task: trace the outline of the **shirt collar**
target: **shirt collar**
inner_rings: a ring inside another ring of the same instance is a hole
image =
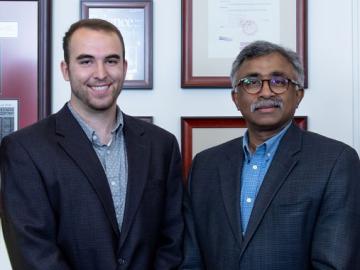
[[[261,149],[265,155],[269,158],[275,153],[280,142],[280,141],[290,126],[292,121],[290,121],[282,130],[275,135],[273,136],[257,147],[254,153]],[[243,151],[247,160],[250,160],[252,154],[250,150],[249,144],[248,131],[246,131],[243,137]]]
[[[74,117],[78,122],[82,128],[88,138],[92,143],[97,136],[95,130],[88,125],[74,109],[70,102],[68,102],[67,105],[70,111]],[[112,134],[117,133],[122,130],[124,125],[123,114],[118,106],[116,108],[116,122],[114,127],[111,132]],[[96,137],[94,137],[95,134]]]

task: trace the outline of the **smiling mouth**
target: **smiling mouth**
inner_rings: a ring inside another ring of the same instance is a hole
[[[92,90],[97,91],[105,91],[109,89],[110,85],[111,84],[108,84],[106,85],[90,86],[89,86]]]

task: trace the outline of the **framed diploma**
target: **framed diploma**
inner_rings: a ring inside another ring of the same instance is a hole
[[[51,43],[50,28],[51,24],[50,15],[50,0],[29,0],[25,1],[0,1],[0,130],[0,140],[4,136],[18,129],[29,125],[49,115],[51,111],[50,98],[50,88],[51,68],[50,55]]]
[[[246,122],[244,118],[240,117],[181,117],[181,143],[183,163],[183,174],[186,180],[187,179],[192,160],[196,154],[204,150],[238,137],[243,136],[246,130]],[[307,116],[295,116],[294,119],[301,129],[307,130]]]
[[[124,39],[126,57],[128,64],[128,68],[127,73],[123,87],[125,89],[152,89],[153,85],[152,60],[152,4],[151,0],[136,1],[130,0],[96,1],[92,0],[81,0],[81,18],[98,18],[106,20],[116,25],[122,34]]]
[[[229,76],[232,63],[243,47],[255,40],[265,40],[285,46],[297,52],[300,56],[306,72],[307,68],[306,27],[306,15],[307,0],[263,0],[259,1],[249,0],[182,0],[182,54],[181,87],[186,88],[204,87],[209,88],[231,88]],[[307,85],[307,76],[305,76],[305,85]]]

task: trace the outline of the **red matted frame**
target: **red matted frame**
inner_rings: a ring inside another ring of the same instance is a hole
[[[197,14],[193,14],[193,2],[199,0],[182,0],[181,13],[182,11],[182,47],[181,80],[181,88],[231,88],[229,76],[197,76],[193,75],[193,22],[198,17]],[[296,29],[293,30],[297,32],[296,43],[296,49],[303,63],[305,72],[305,88],[308,84],[307,67],[307,0],[296,0]]]
[[[143,27],[144,45],[144,50],[142,53],[144,57],[144,66],[139,68],[144,68],[144,78],[140,80],[134,79],[126,79],[123,86],[123,89],[153,89],[153,55],[152,51],[153,41],[153,23],[152,0],[144,0],[140,1],[132,0],[114,0],[110,1],[92,0],[81,0],[80,6],[81,18],[89,18],[89,10],[93,8],[106,10],[121,9],[125,10],[128,9],[132,10],[139,9],[144,9],[144,23]],[[128,61],[128,72],[129,68],[131,59],[127,59]],[[105,14],[100,18],[106,19]],[[136,44],[133,44],[133,47],[136,47]],[[119,26],[120,33],[122,31]],[[127,52],[128,48],[127,47],[125,51]],[[129,41],[125,40],[125,42],[131,42]],[[116,18],[120,20],[122,18]],[[123,39],[126,39],[125,35]],[[131,14],[129,11],[129,16]]]
[[[16,58],[23,63],[20,74],[20,68],[7,74],[12,78],[7,78],[7,85],[0,85],[1,90],[0,97],[1,100],[5,100],[10,99],[19,101],[19,122],[18,127],[21,128],[46,117],[51,113],[51,79],[51,0],[26,0],[25,2],[36,2],[38,12],[37,21],[30,21],[25,23],[21,22],[20,27],[24,26],[37,24],[37,62],[36,64],[37,68],[36,72],[37,78],[37,88],[29,94],[29,87],[14,91],[13,91],[6,86],[12,82],[18,84],[26,78],[17,77],[21,74],[33,73],[33,69],[29,61],[33,57],[28,55],[23,59]],[[24,97],[25,95],[33,97],[37,102],[36,106],[29,104]],[[1,8],[5,9],[7,4],[11,5],[11,2],[21,5],[22,1],[8,0],[7,3],[0,3],[5,5]],[[22,120],[28,114],[37,115],[32,119]],[[18,15],[27,11],[20,7],[19,7]],[[25,33],[27,29],[19,29],[19,33]],[[4,69],[0,69],[0,72],[7,72],[5,66]],[[6,56],[7,52],[2,51],[2,56]],[[21,55],[18,51],[16,55]],[[24,72],[23,68],[28,68]],[[32,42],[30,39],[28,42]]]
[[[192,160],[193,152],[193,129],[198,128],[220,128],[218,129],[227,128],[246,128],[246,123],[244,117],[181,117],[181,144],[182,154],[183,170],[183,174],[185,181],[186,181],[191,164]],[[307,129],[307,116],[295,116],[294,118],[295,122],[299,125],[299,127],[305,130]]]

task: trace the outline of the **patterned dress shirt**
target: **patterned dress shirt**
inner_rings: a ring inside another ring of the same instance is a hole
[[[70,103],[67,104],[71,112],[82,128],[92,145],[101,163],[106,175],[111,192],[118,224],[120,232],[122,226],[125,204],[127,184],[128,172],[127,156],[123,132],[123,127],[124,125],[122,111],[117,107],[116,123],[111,133],[112,137],[108,144],[101,144],[99,137],[96,133],[80,116],[72,107]]]
[[[242,170],[241,183],[240,205],[241,213],[241,217],[242,233],[245,234],[248,222],[250,218],[257,194],[278,147],[279,144],[286,131],[289,127],[291,123],[290,123],[277,134],[266,141],[257,147],[254,153],[251,153],[249,146],[248,131],[244,134],[243,141],[244,163]]]

